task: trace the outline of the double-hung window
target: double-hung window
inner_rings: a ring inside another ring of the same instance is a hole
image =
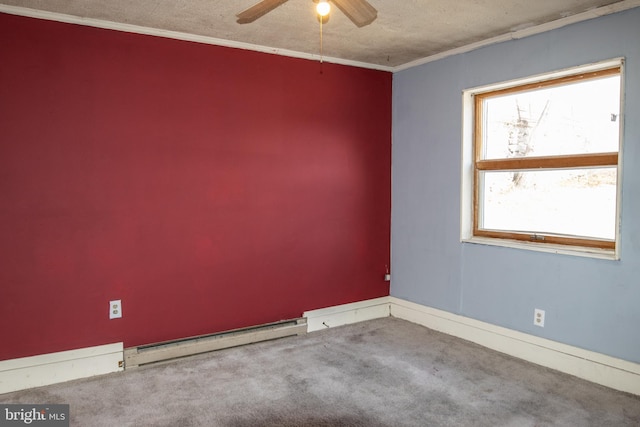
[[[622,60],[617,60],[547,76],[472,90],[465,92],[465,153],[463,166],[463,240],[531,248],[559,252],[576,252],[616,256],[620,184],[621,82]]]

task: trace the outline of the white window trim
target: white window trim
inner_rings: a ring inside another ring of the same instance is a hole
[[[551,253],[615,260],[620,260],[620,229],[622,186],[622,173],[624,117],[624,58],[620,57],[595,63],[542,74],[521,79],[518,79],[467,89],[462,92],[462,148],[461,171],[461,242],[523,249]],[[482,93],[530,83],[539,82],[581,73],[586,73],[616,67],[620,67],[621,82],[620,86],[621,94],[621,100],[618,167],[618,178],[617,193],[615,250],[609,250],[577,246],[557,245],[504,239],[473,236],[473,201],[474,175],[473,171],[474,161],[473,149],[474,145],[474,104],[473,100],[476,93]]]

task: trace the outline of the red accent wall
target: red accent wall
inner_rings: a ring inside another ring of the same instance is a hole
[[[329,64],[306,60],[0,14],[0,322],[2,333],[0,360],[122,341],[125,347],[298,317],[306,310],[388,295],[389,289],[383,278],[390,252],[391,73]],[[124,318],[108,321],[108,300],[122,298]]]

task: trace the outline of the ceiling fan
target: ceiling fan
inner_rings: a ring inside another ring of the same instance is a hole
[[[333,3],[358,27],[363,27],[373,22],[377,16],[377,10],[366,0],[329,0]],[[237,22],[241,24],[251,23],[289,0],[263,0],[252,6],[237,14]],[[315,3],[319,0],[313,0]]]

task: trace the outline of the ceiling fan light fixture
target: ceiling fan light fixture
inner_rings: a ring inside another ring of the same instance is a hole
[[[316,6],[316,10],[319,16],[323,17],[327,16],[330,12],[331,7],[327,0],[320,0]]]
[[[366,0],[329,0],[336,6],[358,27],[362,27],[370,24],[377,18],[377,10]],[[262,0],[247,9],[237,14],[237,22],[240,24],[246,24],[252,22],[270,12],[279,6],[287,2],[289,0]],[[313,0],[316,4],[316,10],[319,20],[323,23],[327,22],[331,10],[331,6],[327,0]]]

